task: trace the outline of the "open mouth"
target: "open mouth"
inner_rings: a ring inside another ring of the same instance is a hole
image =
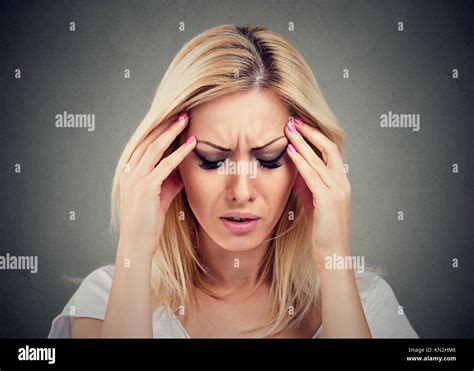
[[[251,220],[256,220],[259,218],[245,218],[229,217],[224,217],[221,219],[225,219],[235,222],[243,222]]]
[[[221,220],[226,228],[232,233],[238,235],[242,235],[252,231],[256,226],[260,218],[257,217],[253,218],[238,217],[234,217],[228,216],[230,217],[220,217]]]

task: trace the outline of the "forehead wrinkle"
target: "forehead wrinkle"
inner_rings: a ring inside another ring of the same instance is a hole
[[[286,137],[284,136],[279,136],[268,141],[264,145],[256,147],[252,147],[251,150],[253,152],[260,152],[269,151],[268,148],[275,148],[275,145],[279,143],[283,143],[282,139],[286,139]],[[203,145],[212,149],[221,151],[230,152],[235,152],[231,149],[233,148],[228,148],[221,146],[216,143],[214,143],[204,140],[198,140],[198,144],[201,143],[203,144],[200,147]],[[287,145],[288,141],[287,139],[285,142],[285,146]]]
[[[226,148],[239,151],[245,144],[256,152],[267,150],[272,148],[278,144],[283,142],[284,132],[284,126],[286,123],[286,117],[281,119],[274,112],[270,112],[266,115],[256,115],[248,116],[245,109],[238,114],[230,115],[226,115],[225,119],[219,120],[215,118],[216,111],[207,113],[203,116],[199,115],[201,119],[200,124],[193,126],[197,129],[195,133],[198,143],[198,147],[216,151],[224,151]],[[276,127],[281,128],[281,132],[277,131],[272,135],[268,135],[269,127]],[[224,148],[222,150],[208,145],[201,142],[208,142]],[[278,140],[264,148],[258,148],[266,145],[277,138]],[[190,114],[190,128],[193,121]],[[200,131],[203,131],[203,136],[198,135]],[[276,122],[281,121],[281,125]],[[212,119],[208,116],[214,116]]]

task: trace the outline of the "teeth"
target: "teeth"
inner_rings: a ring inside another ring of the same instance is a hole
[[[239,218],[229,217],[230,218],[226,218],[234,221],[240,222],[245,221],[250,219],[243,218]]]

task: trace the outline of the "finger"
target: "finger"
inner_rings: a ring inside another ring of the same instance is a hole
[[[164,211],[168,209],[172,201],[180,191],[183,187],[183,183],[181,179],[177,170],[174,170],[170,176],[163,182],[161,189],[160,198],[160,202],[164,209]]]
[[[148,146],[144,154],[137,167],[137,172],[142,175],[146,175],[150,173],[161,159],[166,150],[173,142],[176,138],[184,129],[189,121],[189,118],[187,114],[183,113],[177,121],[176,121],[150,144]]]
[[[301,155],[307,162],[309,166],[313,168],[319,175],[322,181],[329,187],[333,187],[335,183],[328,169],[322,160],[318,157],[314,151],[296,129],[294,124],[290,120],[285,127],[285,132],[287,136],[297,150]]]
[[[163,159],[150,174],[154,188],[161,186],[165,180],[182,161],[195,147],[197,142],[195,136],[192,136],[172,153]]]
[[[176,120],[172,120],[174,121],[164,123],[159,125],[153,129],[151,131],[140,144],[136,147],[131,156],[127,164],[129,165],[129,169],[135,169],[146,150],[149,145],[161,135],[164,131],[170,127],[170,125]]]
[[[298,173],[294,184],[293,189],[295,193],[299,198],[304,208],[308,218],[311,218],[312,212],[312,205],[313,205],[311,192],[307,186],[305,182],[300,173]]]
[[[337,173],[344,173],[343,161],[340,153],[338,149],[337,145],[324,135],[320,129],[304,124],[300,118],[296,117],[294,120],[295,126],[302,136],[306,138],[316,147],[320,150],[324,157],[328,169],[333,170]]]
[[[310,166],[300,153],[296,150],[292,144],[287,145],[287,152],[289,156],[294,163],[297,168],[299,173],[304,180],[313,195],[321,195],[327,190],[326,186],[319,176],[317,172]]]

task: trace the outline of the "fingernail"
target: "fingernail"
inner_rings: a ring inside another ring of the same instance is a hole
[[[178,124],[183,125],[184,123],[184,121],[187,116],[187,112],[183,112],[178,118]]]
[[[187,138],[189,139],[186,140],[186,144],[190,144],[194,142],[195,136],[193,135]]]
[[[297,152],[295,148],[292,144],[289,144],[288,147],[291,152],[295,153]]]
[[[295,128],[293,123],[292,122],[288,122],[287,125],[289,131],[291,132],[295,132],[296,130],[296,128]]]
[[[299,126],[303,126],[304,123],[303,122],[301,119],[297,117],[297,118],[294,119],[294,122]]]

